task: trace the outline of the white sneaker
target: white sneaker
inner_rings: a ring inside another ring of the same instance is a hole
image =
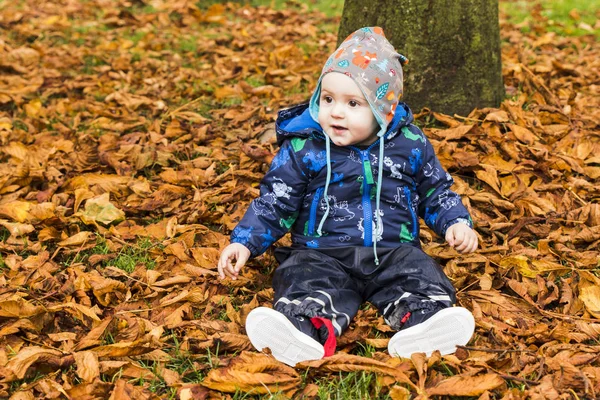
[[[412,353],[423,352],[429,357],[435,350],[439,350],[442,355],[455,353],[457,345],[466,345],[474,333],[475,323],[474,318],[470,311],[461,307],[449,307],[441,310],[428,319],[421,323],[397,332],[390,340],[388,346],[389,355],[410,358]]]
[[[323,345],[308,335],[296,328],[292,322],[287,319],[284,315],[272,309],[265,307],[259,307],[254,309],[248,314],[245,325],[247,334],[252,344],[259,352],[265,348],[269,348],[273,356],[278,360],[292,367],[302,361],[322,359],[325,351]]]

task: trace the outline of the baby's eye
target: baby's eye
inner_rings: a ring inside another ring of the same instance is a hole
[[[354,100],[350,100],[352,101],[348,101],[350,102],[348,103],[350,107],[356,107],[360,105],[361,104]]]
[[[328,104],[332,102],[333,100],[331,96],[322,96],[321,100]]]

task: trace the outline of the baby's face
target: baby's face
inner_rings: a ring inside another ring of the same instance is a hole
[[[325,75],[322,80],[321,85],[320,104],[318,118],[318,122],[334,144],[338,146],[361,145],[370,145],[376,141],[379,126],[367,101],[359,88],[352,78],[341,73],[333,72]]]

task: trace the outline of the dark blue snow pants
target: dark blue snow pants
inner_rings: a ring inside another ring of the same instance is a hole
[[[373,247],[341,247],[322,249],[283,247],[276,249],[275,254],[280,264],[273,276],[274,308],[288,317],[302,320],[318,316],[331,320],[337,337],[341,335],[348,327],[363,302],[368,301],[378,308],[387,323],[396,331],[422,322],[440,310],[451,306],[456,302],[455,289],[438,263],[420,249],[410,245],[402,245],[396,248],[378,248],[379,265],[375,266]]]

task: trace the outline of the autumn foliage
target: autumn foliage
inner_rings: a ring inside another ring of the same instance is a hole
[[[215,270],[219,250],[228,243],[228,234],[258,191],[257,186],[276,150],[272,123],[279,108],[307,100],[325,59],[335,46],[336,36],[321,27],[340,22],[299,8],[280,11],[229,4],[202,9],[192,1],[143,0],[0,1],[0,398],[148,399],[175,396],[181,399],[231,398],[237,392],[314,398],[324,377],[334,379],[341,372],[363,371],[376,374],[378,392],[395,399],[473,396],[483,399],[524,399],[595,398],[600,396],[600,95],[600,49],[592,35],[569,39],[546,31],[543,17],[534,15],[528,35],[503,20],[503,73],[508,96],[499,109],[475,109],[467,116],[442,115],[433,110],[417,110],[417,121],[433,143],[472,214],[481,243],[479,252],[459,256],[424,226],[421,237],[425,251],[440,261],[459,292],[459,303],[474,312],[477,332],[469,345],[448,356],[390,358],[385,351],[391,331],[371,306],[362,307],[352,328],[340,338],[337,355],[291,368],[253,350],[242,328],[249,310],[271,302],[270,275],[276,263],[270,253],[252,262],[237,281],[218,281]]]

